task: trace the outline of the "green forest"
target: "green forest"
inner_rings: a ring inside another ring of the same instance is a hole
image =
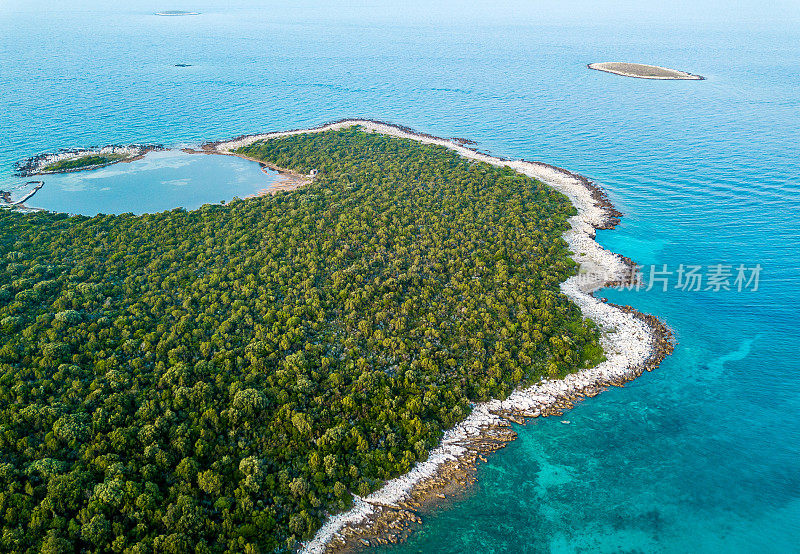
[[[287,552],[312,535],[326,516],[351,506],[352,494],[365,495],[424,459],[446,430],[467,416],[473,402],[507,396],[515,387],[599,363],[598,331],[559,290],[559,283],[577,270],[561,237],[574,210],[566,198],[543,184],[510,170],[463,159],[448,149],[362,131],[355,127],[257,142],[239,152],[297,172],[320,171],[313,183],[293,192],[140,216],[0,213],[0,550],[8,552]]]

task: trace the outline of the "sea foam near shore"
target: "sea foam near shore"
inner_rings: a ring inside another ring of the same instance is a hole
[[[494,400],[477,404],[467,418],[445,433],[439,446],[430,452],[427,460],[418,463],[407,473],[389,481],[380,489],[364,498],[356,497],[352,509],[329,517],[311,540],[303,544],[302,551],[309,554],[325,552],[335,538],[341,541],[344,529],[370,525],[376,514],[409,498],[417,486],[436,476],[447,463],[456,461],[468,454],[467,442],[484,436],[493,429],[508,425],[506,414],[518,414],[524,417],[538,416],[563,400],[595,393],[603,387],[632,379],[658,363],[665,353],[663,345],[669,342],[666,329],[654,320],[632,310],[601,302],[590,293],[610,283],[624,281],[630,272],[629,262],[621,256],[606,250],[594,240],[596,228],[607,228],[608,220],[618,214],[606,203],[599,202],[587,180],[562,169],[536,162],[506,160],[485,154],[452,141],[419,133],[386,123],[364,120],[344,120],[316,128],[248,136],[210,145],[223,154],[257,141],[303,133],[321,132],[359,125],[365,130],[447,147],[465,157],[498,166],[507,166],[546,184],[567,196],[579,212],[569,220],[571,227],[564,235],[575,261],[580,264],[582,276],[573,276],[561,284],[561,291],[579,306],[584,316],[594,321],[602,331],[600,341],[607,359],[593,368],[583,369],[562,379],[544,380],[530,387],[515,391],[505,400]]]

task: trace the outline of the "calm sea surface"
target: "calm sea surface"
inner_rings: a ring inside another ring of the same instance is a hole
[[[458,17],[417,24],[339,16],[335,10],[294,12],[278,5],[256,9],[202,1],[172,5],[146,3],[54,10],[53,3],[4,2],[0,8],[0,98],[0,188],[12,183],[12,162],[46,150],[111,143],[160,143],[177,146],[253,132],[305,127],[352,115],[394,121],[435,135],[469,137],[494,154],[545,161],[583,173],[602,185],[626,216],[618,230],[598,233],[599,241],[613,250],[676,273],[679,266],[719,264],[762,268],[758,291],[677,290],[675,273],[666,291],[604,291],[602,295],[661,317],[675,330],[679,346],[657,371],[585,402],[564,416],[567,425],[552,417],[518,428],[520,438],[480,467],[478,484],[466,496],[426,516],[424,526],[395,552],[798,552],[800,543],[800,395],[796,377],[800,270],[800,181],[797,168],[800,139],[800,27],[788,24],[725,27],[719,24],[645,27],[577,20],[565,24],[526,17],[488,24]],[[585,63],[614,60],[643,61],[706,75],[706,81],[652,81],[628,79],[585,69]],[[205,170],[152,170],[148,179],[204,188],[215,202],[226,197],[226,169],[218,167],[219,192],[198,184]],[[203,12],[197,17],[155,17],[153,12],[176,8]],[[251,177],[269,180],[253,164]],[[97,203],[103,194],[81,193]],[[115,211],[95,204],[92,211]]]

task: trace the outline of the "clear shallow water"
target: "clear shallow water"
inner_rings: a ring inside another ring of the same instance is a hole
[[[518,429],[521,437],[480,467],[477,489],[462,500],[431,516],[413,539],[392,551],[569,552],[797,552],[800,541],[800,402],[796,381],[800,254],[800,180],[797,169],[800,116],[800,28],[792,18],[726,27],[709,15],[677,28],[670,18],[637,26],[575,13],[548,19],[547,11],[524,17],[474,18],[457,5],[452,17],[436,11],[423,25],[378,18],[369,9],[363,21],[352,12],[271,5],[256,9],[235,3],[197,2],[179,6],[139,3],[111,9],[89,6],[65,12],[10,5],[0,7],[0,57],[3,61],[0,175],[9,175],[14,160],[63,147],[130,142],[183,144],[253,132],[303,127],[350,116],[392,120],[435,135],[471,137],[493,154],[547,161],[585,174],[602,184],[626,216],[618,230],[598,233],[602,244],[646,264],[760,264],[764,267],[758,292],[603,292],[611,299],[660,316],[674,328],[680,345],[657,371],[587,401],[565,416],[570,425],[547,419]],[[586,62],[630,59],[704,74],[709,80],[664,82],[627,79],[586,69]],[[161,18],[151,14],[169,7],[203,12],[192,18]]]
[[[99,213],[116,214],[128,212],[137,214],[158,212],[175,208],[195,209],[206,203],[213,203],[251,196],[267,188],[279,175],[273,171],[264,172],[257,163],[231,156],[189,154],[181,151],[171,150],[149,153],[142,159],[127,163],[119,163],[95,170],[40,176],[45,184],[26,204],[28,206],[69,213],[93,216]]]

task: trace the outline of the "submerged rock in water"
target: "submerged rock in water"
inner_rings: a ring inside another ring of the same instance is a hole
[[[161,16],[183,16],[200,15],[199,12],[193,12],[177,10],[167,10],[165,11],[158,12],[154,15]]]

